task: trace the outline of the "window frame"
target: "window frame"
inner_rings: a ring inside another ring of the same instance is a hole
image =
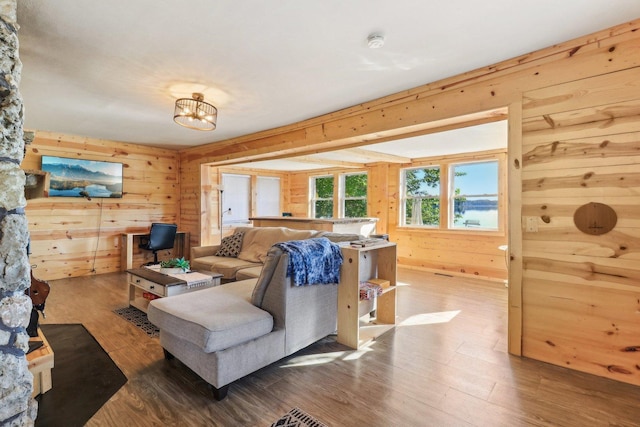
[[[401,196],[400,201],[400,209],[398,209],[400,215],[399,222],[399,227],[416,227],[430,229],[436,229],[441,228],[442,194],[443,190],[442,181],[442,166],[438,164],[428,164],[430,165],[417,166],[413,166],[400,169],[400,192]],[[439,169],[440,173],[439,186],[439,194],[436,196],[407,196],[406,176],[407,171],[418,169]],[[421,201],[425,199],[433,199],[439,202],[438,216],[439,216],[438,224],[407,224],[407,200],[411,200],[420,199]]]
[[[331,201],[332,205],[332,216],[334,216],[335,210],[335,176],[332,174],[324,174],[322,175],[318,175],[310,176],[310,181],[309,185],[310,189],[309,194],[309,209],[311,218],[316,218],[316,201]],[[333,181],[333,187],[332,194],[330,198],[324,198],[316,197],[316,180],[323,178],[331,178]]]
[[[367,171],[360,171],[358,172],[351,172],[343,173],[339,174],[339,190],[338,205],[339,209],[338,218],[346,218],[346,200],[364,200],[366,208],[365,217],[348,217],[351,218],[368,218],[368,204],[369,182],[369,177]],[[358,175],[364,175],[366,178],[366,188],[365,195],[360,197],[346,197],[346,183],[347,177],[352,176],[356,176]]]
[[[447,158],[424,160],[399,169],[399,194],[397,214],[398,228],[412,228],[429,231],[460,233],[504,234],[505,230],[506,193],[504,172],[506,157],[506,153],[498,152],[478,155],[471,158],[467,156],[459,156]],[[449,195],[455,195],[451,175],[454,165],[477,163],[488,163],[496,161],[497,165],[497,228],[471,227],[453,227],[454,206],[450,201],[454,199]],[[431,167],[440,167],[440,195],[439,199],[440,215],[440,222],[438,226],[428,225],[408,224],[406,220],[406,178],[405,171],[413,169],[425,169]]]
[[[501,227],[500,214],[500,163],[497,159],[490,159],[463,161],[463,160],[450,163],[448,166],[449,170],[449,180],[448,199],[447,201],[449,209],[448,222],[448,229],[457,230],[470,230],[469,226],[455,226],[455,199],[461,197],[473,198],[482,197],[495,197],[496,201],[496,227],[473,227],[473,231],[499,231]],[[486,164],[488,163],[496,163],[496,180],[495,185],[497,193],[493,194],[486,193],[480,194],[455,194],[455,166],[479,164]]]

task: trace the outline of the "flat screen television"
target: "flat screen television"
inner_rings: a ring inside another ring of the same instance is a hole
[[[42,159],[42,170],[50,173],[50,182],[49,197],[121,198],[123,194],[123,167],[122,163],[65,158],[44,155]]]

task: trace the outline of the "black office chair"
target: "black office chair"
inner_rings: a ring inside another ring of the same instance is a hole
[[[154,261],[145,265],[158,264],[158,259],[157,252],[166,249],[171,249],[174,247],[174,243],[177,230],[177,224],[152,223],[148,239],[149,240],[143,241],[138,245],[141,249],[153,251]]]

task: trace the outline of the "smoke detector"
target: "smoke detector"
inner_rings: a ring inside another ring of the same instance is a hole
[[[382,35],[376,34],[372,34],[367,37],[368,47],[372,49],[376,49],[382,47],[384,44],[384,38]]]

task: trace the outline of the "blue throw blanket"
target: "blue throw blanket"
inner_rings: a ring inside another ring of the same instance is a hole
[[[294,285],[339,283],[340,269],[343,259],[340,247],[326,238],[321,237],[310,239],[278,243],[274,245],[289,255],[289,262],[287,270],[287,277],[292,277]]]

